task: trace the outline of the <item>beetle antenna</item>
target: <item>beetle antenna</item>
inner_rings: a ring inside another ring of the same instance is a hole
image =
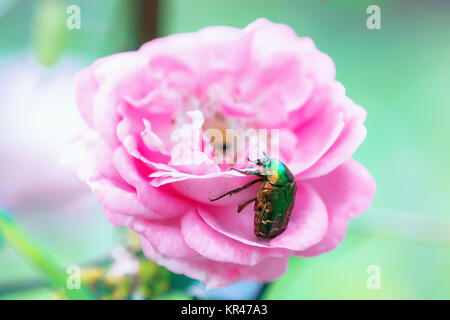
[[[265,151],[263,151],[263,155],[267,158],[268,158],[268,156]]]

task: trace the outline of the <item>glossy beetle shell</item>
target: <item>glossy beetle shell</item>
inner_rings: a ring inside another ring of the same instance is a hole
[[[254,232],[256,236],[267,238],[274,238],[283,232],[287,227],[294,204],[297,187],[295,181],[287,183],[283,186],[279,187],[273,185],[267,181],[261,183],[257,192],[257,198],[254,207],[255,214],[254,221]]]
[[[214,199],[210,199],[210,201],[216,201],[226,196],[240,192],[248,188],[254,184],[260,182],[256,197],[247,201],[238,207],[238,212],[240,212],[250,203],[255,202],[254,207],[255,216],[254,219],[254,232],[256,236],[266,238],[273,238],[279,235],[287,228],[295,202],[295,198],[297,187],[294,176],[288,168],[278,160],[272,159],[266,156],[265,158],[257,159],[255,162],[257,166],[261,167],[260,171],[231,169],[249,175],[257,175],[259,179],[252,181],[241,187],[230,191]]]

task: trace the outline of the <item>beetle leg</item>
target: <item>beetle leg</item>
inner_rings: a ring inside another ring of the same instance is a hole
[[[262,172],[257,171],[245,170],[240,170],[233,168],[229,169],[232,170],[233,170],[241,173],[247,175],[254,175],[262,177],[264,176],[266,176],[261,173]]]
[[[237,193],[244,190],[248,188],[254,184],[261,181],[264,181],[264,179],[260,178],[262,179],[257,179],[246,184],[242,187],[232,190],[224,194],[217,198],[213,199],[208,199],[211,201],[215,201],[220,199],[226,196],[226,195],[230,195],[230,196],[235,193]]]
[[[256,201],[257,198],[256,197],[254,198],[249,200],[242,204],[238,206],[238,210],[237,212],[239,213],[247,206],[251,203],[255,201]]]

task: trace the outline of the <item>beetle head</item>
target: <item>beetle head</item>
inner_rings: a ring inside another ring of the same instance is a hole
[[[256,163],[256,165],[260,166],[264,166],[268,163],[269,159],[267,158],[259,158],[261,159],[257,159],[255,163]]]
[[[246,159],[250,162],[254,162],[257,166],[264,166],[268,163],[269,163],[271,159],[267,157],[263,158],[260,158],[255,160],[251,160],[248,158]]]

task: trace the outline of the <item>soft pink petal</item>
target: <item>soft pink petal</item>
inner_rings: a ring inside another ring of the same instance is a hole
[[[367,113],[360,107],[355,105],[355,114],[347,121],[345,126],[334,144],[313,166],[301,173],[301,178],[311,178],[323,175],[331,171],[349,159],[363,141],[365,139],[367,130],[364,125],[364,121]]]
[[[244,98],[252,103],[258,111],[255,116],[258,122],[267,127],[276,127],[282,123],[274,119],[274,115],[279,115],[280,121],[287,120],[287,114],[293,110],[300,108],[307,100],[313,91],[313,84],[311,80],[305,77],[300,68],[297,56],[293,54],[288,55],[282,54],[276,54],[262,69],[253,74],[249,74],[248,77],[252,77],[252,86],[242,89]]]
[[[158,135],[151,130],[151,124],[149,120],[145,119],[143,119],[144,124],[145,126],[145,130],[141,131],[141,136],[144,143],[147,148],[151,151],[158,152],[165,155],[169,155],[169,149],[161,139]]]
[[[254,235],[254,214],[253,207],[251,204],[240,213],[237,213],[237,206],[216,207],[214,206],[203,206],[199,207],[199,214],[210,227],[224,235],[248,245],[258,247],[273,248],[295,250],[302,250],[311,246],[322,240],[327,228],[327,212],[325,207],[320,198],[313,189],[300,183],[298,189],[295,200],[295,205],[287,228],[282,234],[275,238],[270,240],[259,238]]]
[[[323,144],[320,153],[316,153],[314,158],[308,157],[294,150],[291,170],[301,178],[313,178],[328,173],[341,164],[350,159],[353,153],[359,145],[365,139],[366,131],[364,124],[366,114],[364,110],[345,95],[345,88],[338,81],[334,81],[326,85],[316,88],[312,98],[302,108],[291,113],[292,124],[296,126],[296,132],[304,135],[303,131],[307,128],[311,122],[324,123],[324,128],[327,122],[333,121],[333,117],[340,114],[342,127],[333,140],[327,139],[324,137],[315,141],[329,141],[329,144]],[[302,144],[299,137],[299,146],[303,145]]]
[[[334,80],[336,72],[334,63],[331,58],[317,49],[311,39],[307,37],[298,37],[294,31],[287,25],[273,23],[265,19],[259,19],[247,26],[246,30],[255,32],[252,43],[252,47],[253,59],[265,61],[277,53],[290,54],[296,54],[298,59],[301,63],[301,68],[306,75],[315,82],[322,83]]]
[[[73,169],[75,177],[83,182],[87,183],[101,178],[102,177],[97,160],[91,149],[99,139],[95,134],[88,134],[88,130],[85,134],[77,139],[66,149],[64,151],[62,155],[62,163],[66,166]]]
[[[305,73],[310,77],[308,78],[314,79],[314,84],[319,85],[324,84],[334,80],[336,75],[335,65],[331,57],[324,53],[317,50],[314,52],[310,52],[304,60],[302,60],[302,68]]]
[[[98,88],[93,99],[93,123],[95,128],[107,143],[110,147],[115,147],[119,144],[116,135],[116,127],[120,119],[117,110],[124,100],[124,96],[137,98],[143,96],[146,92],[147,80],[144,67],[148,62],[147,58],[134,52],[125,52],[116,54],[107,58],[98,60],[95,64],[93,73],[98,84]],[[140,87],[134,84],[139,81]]]
[[[327,226],[327,210],[323,202],[313,189],[306,185],[302,185],[299,181],[299,189],[295,200],[295,204],[289,224],[286,230],[279,236],[270,241],[270,247],[279,247],[294,250],[302,250],[308,248],[322,240],[326,232]]]
[[[203,134],[202,127],[204,123],[204,118],[203,113],[199,110],[186,111],[186,114],[189,118],[189,122],[183,124],[181,127],[174,130],[171,139],[177,142],[171,150],[171,157],[169,165],[182,172],[197,175],[203,175],[211,173],[219,172],[220,170],[215,161],[202,151],[202,140]]]
[[[278,148],[280,155],[280,160],[286,163],[290,162],[292,158],[292,154],[295,149],[298,142],[297,136],[292,132],[292,130],[284,128],[279,130],[278,144]]]
[[[185,179],[171,183],[170,186],[184,196],[195,201],[206,204],[211,204],[210,200],[218,197],[233,189],[239,188],[257,178],[252,176],[245,176],[234,171],[227,171],[200,176],[190,175],[185,175],[186,179]],[[240,204],[251,198],[256,194],[257,188],[257,182],[256,184],[245,190],[231,196],[227,196],[213,203],[221,206],[228,205],[235,205]],[[180,176],[174,173],[174,176],[178,178]]]
[[[75,78],[76,89],[75,87],[76,95],[76,101],[81,115],[87,124],[91,127],[93,127],[93,102],[95,94],[98,89],[98,84],[92,71],[92,67],[88,67],[79,71]]]
[[[122,181],[120,176],[112,161],[113,151],[102,139],[95,139],[89,147],[89,151],[95,158],[97,167],[100,171],[103,176],[112,180],[113,181]]]
[[[179,225],[179,221],[176,219],[165,220],[164,222],[147,220],[140,218],[116,214],[105,210],[105,215],[115,226],[128,226],[134,231],[138,233],[153,245],[161,254],[175,258],[189,258],[200,257],[197,253],[187,246],[183,239]]]
[[[202,281],[207,285],[207,289],[222,287],[234,283],[238,281],[269,282],[281,276],[286,272],[289,260],[289,257],[273,258],[269,258],[254,266],[244,266],[237,264],[222,262],[218,262],[204,258],[180,259],[166,256],[157,251],[155,247],[146,239],[141,236],[141,243],[144,253],[148,258],[165,267],[175,273],[183,274],[189,277]]]
[[[182,233],[185,240],[188,245],[203,256],[212,260],[235,263],[245,265],[254,265],[260,262],[269,256],[282,256],[287,254],[281,250],[268,250],[267,248],[255,247],[233,239],[214,230],[202,220],[196,211],[190,211],[182,217],[181,224]]]
[[[131,156],[138,160],[140,160],[142,164],[149,168],[156,170],[169,171],[176,171],[174,168],[166,164],[168,160],[167,156],[159,152],[153,152],[144,148],[140,148],[146,151],[146,155],[144,155],[140,152],[138,144],[139,144],[139,140],[135,136],[129,135],[123,138],[123,147],[126,152]],[[148,160],[152,159],[153,161]]]
[[[367,170],[360,164],[354,160],[350,160],[323,177],[304,181],[317,191],[327,207],[328,213],[328,230],[323,240],[314,246],[304,251],[299,252],[298,255],[307,257],[317,255],[334,249],[342,240],[345,235],[348,219],[359,215],[367,209],[371,203],[373,199],[376,187],[374,179]]]
[[[330,112],[320,114],[303,125],[297,132],[297,145],[292,151],[292,157],[288,165],[293,174],[295,175],[310,167],[320,159],[335,142],[344,127],[344,123],[342,119],[342,113],[330,111]]]
[[[122,178],[129,184],[135,188],[140,200],[149,210],[157,212],[168,217],[178,215],[186,211],[191,207],[191,203],[189,201],[178,196],[165,189],[151,187],[150,182],[144,173],[140,173],[140,170],[136,161],[139,161],[131,158],[121,146],[120,148],[116,149],[113,156],[113,161]]]
[[[208,85],[213,79],[217,79],[217,75],[225,70],[230,71],[238,71],[244,67],[246,61],[245,56],[248,51],[248,40],[247,42],[245,36],[239,29],[225,26],[212,26],[198,31],[194,33],[189,33],[175,34],[148,42],[141,47],[139,52],[148,57],[153,58],[162,55],[180,61],[196,74],[196,79],[192,79]],[[181,49],[183,54],[179,54]]]
[[[259,61],[266,61],[275,54],[280,53],[296,53],[299,57],[299,59],[304,57],[311,52],[315,52],[315,47],[313,41],[309,38],[304,37],[299,38],[289,25],[273,23],[264,18],[260,18],[248,25],[244,30],[249,33],[253,34],[251,51],[252,49],[253,58]]]
[[[94,195],[101,205],[108,210],[116,214],[136,216],[146,218],[160,219],[165,217],[165,216],[157,212],[150,210],[141,203],[134,189],[128,186],[118,184],[106,179],[101,179],[89,183]]]
[[[253,108],[250,104],[241,102],[237,102],[233,101],[231,97],[223,95],[219,98],[219,100],[220,106],[222,111],[225,116],[236,117],[251,117],[256,115],[257,111],[257,109]]]

